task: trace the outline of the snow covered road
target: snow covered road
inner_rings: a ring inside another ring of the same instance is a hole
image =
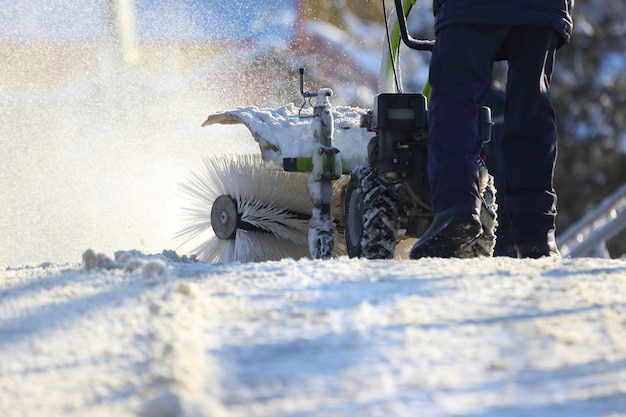
[[[181,262],[168,257],[121,251],[116,262],[90,253],[85,263],[6,267],[0,268],[0,416],[138,416],[163,417],[186,416],[484,416],[626,416],[626,260],[584,259],[519,260],[499,258],[461,260],[369,261],[343,258],[327,261],[309,260],[217,265]]]

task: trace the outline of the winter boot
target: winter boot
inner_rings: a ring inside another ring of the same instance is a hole
[[[470,243],[480,235],[482,228],[479,216],[479,211],[475,208],[461,207],[454,207],[443,211],[436,215],[431,226],[412,248],[409,254],[410,259],[417,259],[425,257],[436,257],[445,258],[456,257],[459,249],[463,246]]]
[[[561,256],[556,244],[556,242],[552,241],[546,242],[540,242],[533,244],[529,244],[517,245],[517,250],[518,258],[530,258],[553,257],[559,257]]]

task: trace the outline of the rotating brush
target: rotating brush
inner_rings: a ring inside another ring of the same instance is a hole
[[[308,241],[308,223],[313,206],[307,191],[307,174],[272,169],[266,166],[259,155],[222,155],[203,159],[203,172],[193,174],[188,182],[180,185],[181,190],[192,200],[190,207],[184,209],[184,228],[175,236],[185,245],[194,246],[191,250],[200,261],[216,263],[241,262],[254,262],[287,258],[297,259],[309,256]],[[340,193],[342,181],[337,181],[336,193]],[[341,213],[340,207],[336,207],[332,212]]]

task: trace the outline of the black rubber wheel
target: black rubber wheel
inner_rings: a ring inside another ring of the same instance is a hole
[[[353,258],[357,257],[369,259],[392,259],[394,255],[398,233],[397,227],[398,219],[398,209],[397,205],[398,195],[396,188],[386,180],[376,175],[370,166],[356,167],[351,173],[351,177],[346,190],[344,213],[345,236],[348,255]]]
[[[484,185],[481,191],[482,202],[480,213],[480,218],[482,226],[482,230],[480,236],[469,245],[462,247],[456,255],[461,258],[468,258],[480,256],[484,256],[489,257],[493,255],[496,242],[497,214],[496,191],[493,178],[484,168],[481,172],[482,181]]]

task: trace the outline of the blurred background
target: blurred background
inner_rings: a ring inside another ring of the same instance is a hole
[[[209,113],[244,106],[277,107],[293,102],[299,104],[298,67],[307,67],[306,90],[327,86],[334,90],[333,104],[369,108],[375,95],[385,32],[382,2],[362,0],[281,0],[253,2],[238,0],[22,0],[17,2],[2,1],[0,9],[0,170],[0,264],[78,261],[86,248],[106,252],[131,249],[153,252],[178,248],[173,236],[180,228],[181,207],[186,203],[177,186],[210,154],[258,152],[256,144],[244,127],[199,127]],[[621,0],[576,0],[573,43],[559,51],[552,92],[559,120],[560,151],[556,180],[559,202],[558,232],[562,232],[626,182],[626,3]],[[401,71],[406,92],[420,91],[427,77],[429,53],[402,50]],[[418,0],[408,22],[413,37],[434,38],[431,0]],[[605,245],[612,258],[626,253],[626,232],[620,232]],[[498,65],[494,71],[497,86],[505,84],[506,69]],[[394,2],[386,1],[388,13]]]

